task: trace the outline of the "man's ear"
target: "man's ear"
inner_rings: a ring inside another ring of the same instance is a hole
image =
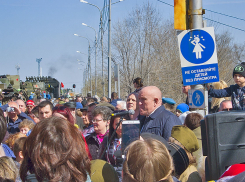
[[[157,105],[159,103],[159,99],[158,98],[154,98],[155,105]]]

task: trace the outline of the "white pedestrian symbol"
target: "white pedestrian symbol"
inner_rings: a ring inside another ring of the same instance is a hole
[[[194,35],[194,39],[190,42],[194,45],[195,45],[194,50],[193,48],[193,53],[196,53],[196,59],[201,59],[202,57],[201,52],[205,51],[201,48],[204,48],[205,50],[205,46],[203,46],[200,42],[199,44],[200,40],[199,35],[195,36],[197,35]]]
[[[196,98],[195,96],[196,101],[196,105],[198,101],[199,104],[201,104],[200,101],[200,96],[197,92],[196,94]]]

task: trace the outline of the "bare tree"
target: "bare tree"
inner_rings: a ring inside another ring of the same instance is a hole
[[[155,51],[153,45],[154,37],[160,27],[160,17],[155,8],[153,8],[149,3],[141,7],[136,8],[123,22],[118,22],[114,28],[114,33],[113,44],[115,47],[116,52],[114,52],[115,55],[119,55],[120,59],[119,63],[121,67],[122,79],[122,85],[126,90],[127,94],[128,93],[133,90],[132,86],[132,82],[134,78],[138,76],[144,79],[144,84],[149,84],[149,79],[147,80],[149,73],[152,68],[154,61],[154,55]]]
[[[178,103],[185,102],[185,95],[181,92],[182,82],[182,78],[180,60],[176,30],[173,27],[173,20],[163,21],[155,7],[154,7],[149,3],[140,7],[136,7],[124,20],[117,22],[114,26],[112,44],[113,42],[112,59],[113,63],[119,64],[119,66],[121,77],[121,95],[125,96],[134,90],[132,82],[134,78],[141,77],[144,81],[144,85],[154,85],[160,88],[164,97],[169,97],[174,99]],[[233,43],[233,38],[229,32],[224,32],[216,34],[216,42],[220,79],[224,80],[229,84],[233,84],[232,72],[235,65],[243,61],[245,56],[245,44],[237,44]],[[98,88],[98,93],[102,90]]]
[[[234,82],[232,76],[234,66],[244,61],[245,51],[245,44],[237,44],[233,43],[233,39],[234,40],[231,35],[230,32],[226,31],[221,33],[216,34],[216,42],[217,52],[219,71],[220,79],[226,81],[230,86],[230,84],[234,84]]]

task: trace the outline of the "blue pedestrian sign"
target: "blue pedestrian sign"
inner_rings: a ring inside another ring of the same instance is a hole
[[[218,64],[214,33],[214,27],[208,27],[208,28],[188,30],[181,32],[178,36],[179,47],[181,63],[183,80],[183,85],[192,85],[208,83],[213,82],[218,82],[219,80]]]
[[[189,90],[188,94],[189,100],[189,104],[190,108],[204,108],[205,106],[204,94],[204,90],[196,90],[190,89],[192,90]]]

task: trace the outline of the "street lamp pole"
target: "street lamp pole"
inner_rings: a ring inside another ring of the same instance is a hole
[[[91,47],[90,46],[90,42],[88,38],[81,36],[77,34],[73,34],[76,36],[81,37],[87,39],[89,44],[88,53],[88,67],[89,65],[88,70],[90,70],[90,84],[91,96],[92,94],[92,80],[91,67],[90,52]]]
[[[85,88],[86,88],[86,74],[84,69],[83,74],[83,94],[84,92],[83,96],[87,95]]]
[[[108,27],[108,98],[111,98],[111,0],[109,0],[109,12]]]
[[[87,25],[88,24],[82,23],[82,25],[86,26],[93,29],[95,32],[95,95],[97,95],[97,34],[96,30],[92,27]]]
[[[102,53],[104,53],[103,46],[103,32],[102,19],[102,15],[100,11],[100,19],[101,33],[101,48],[102,54],[101,52],[102,56],[102,80],[103,92],[103,96],[105,96],[105,89],[104,74],[104,60],[103,62],[104,58],[104,54]]]
[[[95,7],[99,10],[100,14],[100,23],[101,39],[101,43],[102,59],[102,78],[103,92],[103,96],[105,96],[105,89],[104,74],[104,63],[103,58],[104,60],[103,50],[104,52],[103,47],[103,26],[102,17],[102,13],[104,9],[105,8],[109,6],[109,9],[111,9],[111,5],[116,4],[123,1],[124,0],[120,0],[116,2],[112,3],[111,4],[111,0],[110,1],[109,5],[103,7],[102,10],[97,6],[93,4],[89,3],[88,2],[84,0],[80,0],[80,2],[88,4]],[[110,57],[112,56],[108,56],[108,60],[109,58]],[[109,69],[108,72],[109,74]],[[108,86],[109,88],[109,83]],[[110,98],[110,93],[109,96]],[[111,13],[110,14],[111,16]],[[110,23],[110,20],[109,21]],[[109,63],[109,60],[108,61]],[[111,85],[111,82],[110,83]],[[111,86],[110,87],[111,89]]]

